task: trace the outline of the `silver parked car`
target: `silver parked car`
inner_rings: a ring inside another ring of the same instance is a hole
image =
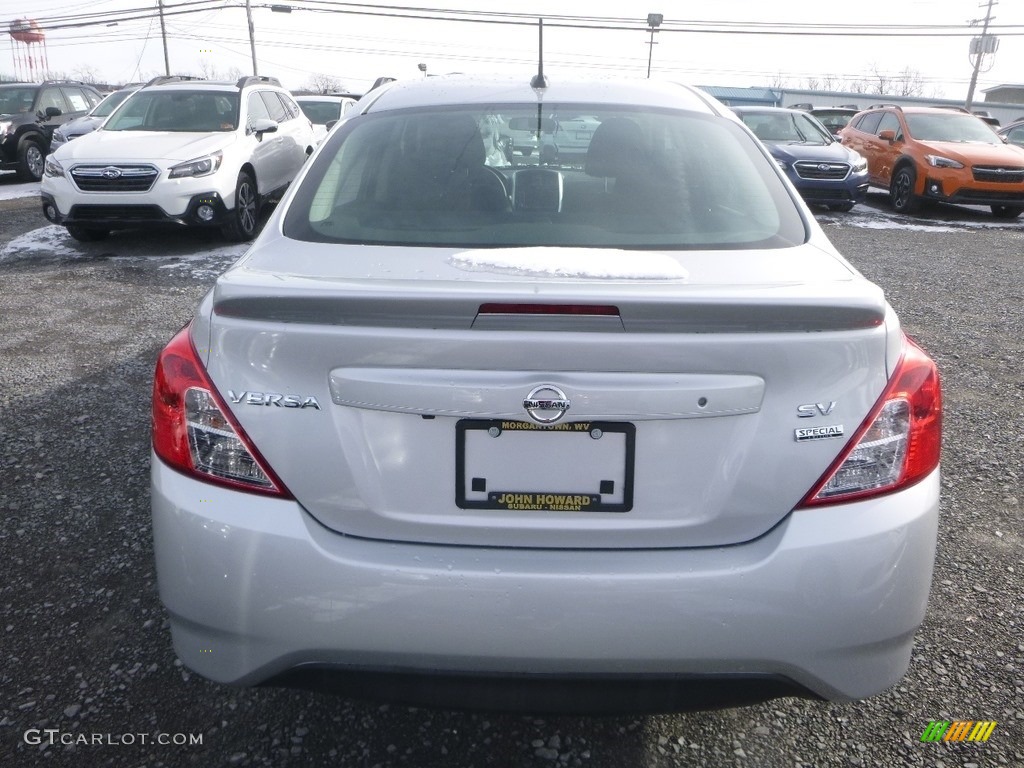
[[[938,522],[941,397],[937,366],[904,333],[885,296],[835,250],[767,151],[727,108],[693,88],[651,81],[553,82],[449,76],[386,84],[323,142],[247,254],[219,278],[190,323],[160,354],[154,382],[152,489],[154,538],[160,593],[169,613],[175,651],[190,669],[221,683],[307,686],[444,706],[543,711],[654,711],[751,703],[783,695],[844,701],[879,693],[903,676],[928,597]],[[555,112],[598,116],[582,162],[524,167],[485,149],[481,127]]]

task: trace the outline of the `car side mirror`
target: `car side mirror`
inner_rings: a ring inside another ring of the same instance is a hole
[[[262,137],[262,134],[277,132],[279,127],[276,121],[266,118],[257,118],[250,123],[250,132],[257,134],[257,136]]]
[[[45,108],[45,113],[44,113],[47,118],[52,118],[60,116],[62,112],[58,107],[50,106]]]
[[[896,137],[896,131],[889,129],[881,131],[878,135],[879,139],[892,143]]]

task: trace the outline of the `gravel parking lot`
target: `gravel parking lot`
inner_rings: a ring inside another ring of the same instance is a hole
[[[245,250],[200,233],[125,233],[85,247],[43,220],[36,197],[0,199],[0,559],[5,577],[0,584],[0,766],[396,766],[462,768],[486,766],[751,766],[774,768],[859,766],[1024,767],[1024,526],[1021,503],[1024,445],[1024,222],[997,222],[987,212],[940,209],[914,220],[893,216],[878,195],[850,214],[822,214],[819,221],[855,266],[884,287],[909,331],[941,365],[946,396],[942,524],[930,606],[907,677],[893,690],[868,701],[839,705],[785,699],[750,708],[653,717],[545,718],[413,709],[297,691],[227,689],[190,674],[176,662],[155,584],[148,500],[149,389],[156,353],[190,315],[218,272]],[[925,743],[920,735],[932,720],[996,720],[997,726],[986,743]]]

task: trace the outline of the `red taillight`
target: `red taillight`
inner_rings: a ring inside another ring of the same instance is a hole
[[[495,303],[481,304],[478,311],[480,315],[495,314],[557,315],[578,315],[619,316],[619,310],[615,305],[551,304]]]
[[[175,336],[159,356],[154,377],[152,424],[152,440],[155,453],[171,467],[198,479],[238,489],[289,498],[290,494],[256,450],[224,404],[209,380],[191,342],[187,326]]]
[[[936,364],[911,339],[904,337],[904,353],[883,394],[844,450],[802,502],[800,507],[843,502],[891,492],[912,485],[930,474],[939,464],[941,445],[941,417],[942,403],[940,382]]]

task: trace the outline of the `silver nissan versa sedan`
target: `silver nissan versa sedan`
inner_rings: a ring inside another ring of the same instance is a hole
[[[767,151],[727,108],[693,88],[645,80],[564,82],[453,76],[392,83],[369,93],[319,148],[249,251],[219,278],[190,323],[160,353],[153,392],[152,500],[156,563],[176,652],[190,669],[223,684],[299,686],[436,706],[538,712],[667,711],[748,704],[783,695],[842,701],[878,694],[904,675],[929,593],[938,522],[941,397],[937,366],[905,335],[885,296],[834,249]],[[586,151],[563,162],[489,151],[486,126],[583,114],[596,117]]]

